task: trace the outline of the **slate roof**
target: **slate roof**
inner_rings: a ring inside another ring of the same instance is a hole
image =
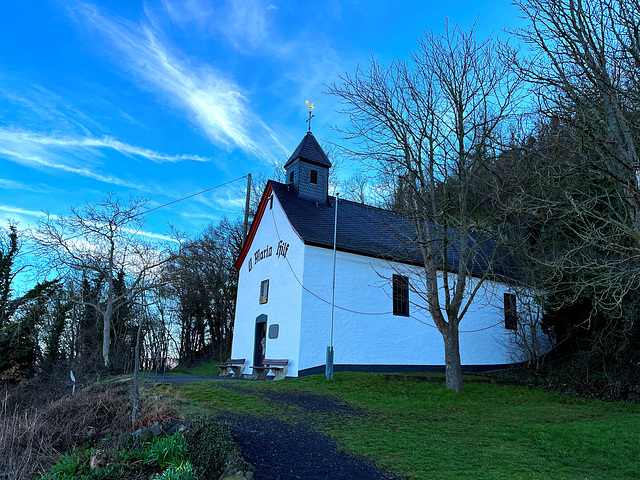
[[[345,200],[339,200],[337,246],[339,250],[368,256],[417,265],[423,265],[423,259],[412,219],[398,213]],[[329,197],[328,203],[318,203],[299,198],[288,185],[270,181],[271,186],[294,228],[306,244],[329,248],[333,248],[333,236],[335,212],[335,197]],[[496,247],[495,243],[485,236],[473,235],[467,241],[474,254],[469,266],[473,276],[482,277],[491,265],[490,276],[494,279],[510,283],[518,279],[518,270],[514,260],[505,250]],[[447,245],[450,271],[456,271],[459,254],[460,239],[457,230],[452,228],[448,231],[450,240]]]
[[[305,136],[284,166],[285,169],[294,161],[299,158],[303,159],[311,163],[329,168],[331,167],[331,163],[328,158],[311,132],[309,131]]]

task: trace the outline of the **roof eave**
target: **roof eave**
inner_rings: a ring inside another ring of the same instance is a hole
[[[251,245],[265,211],[269,197],[272,191],[271,180],[269,180],[266,186],[256,213],[252,222],[250,230],[245,242],[237,259],[234,264],[234,268],[239,271]]]

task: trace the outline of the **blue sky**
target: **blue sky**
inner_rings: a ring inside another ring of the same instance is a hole
[[[22,230],[35,223],[43,210],[63,216],[71,206],[101,200],[109,190],[126,199],[129,195],[146,197],[151,208],[246,175],[272,171],[273,163],[284,163],[307,131],[305,99],[314,103],[313,133],[321,141],[339,141],[339,135],[330,128],[347,121],[336,113],[336,99],[324,94],[325,86],[360,65],[367,65],[371,52],[384,63],[395,57],[406,58],[424,29],[439,31],[446,17],[466,28],[476,20],[479,39],[519,25],[518,10],[506,0],[433,2],[427,1],[343,1],[246,0],[232,1],[166,0],[142,2],[125,0],[94,3],[67,1],[2,2],[0,9],[0,222],[15,219]],[[244,204],[244,180],[148,214],[145,230],[160,238],[168,232],[168,224],[193,234],[225,215],[236,218]]]

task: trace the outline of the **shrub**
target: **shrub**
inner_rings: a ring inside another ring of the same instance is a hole
[[[186,439],[191,451],[191,460],[197,474],[202,478],[218,478],[223,472],[225,460],[228,454],[237,450],[238,446],[234,443],[231,431],[229,425],[216,422],[204,422],[200,423],[192,424],[186,435]]]
[[[51,463],[57,457],[53,446],[54,440],[52,433],[47,428],[43,420],[43,415],[41,411],[33,408],[22,411],[15,409],[9,409],[7,405],[7,396],[0,403],[0,476],[17,480],[31,478],[44,464]]]
[[[75,450],[73,454],[64,454],[57,463],[42,473],[38,480],[110,480],[122,478],[129,478],[134,473],[138,476],[141,468],[146,479],[151,472],[155,472],[168,467],[167,471],[151,478],[163,480],[197,480],[193,466],[188,461],[189,451],[184,437],[179,433],[169,437],[156,437],[144,442],[137,443],[128,449],[98,451],[91,448],[82,450]],[[106,461],[97,464],[97,468],[91,472],[89,460],[93,454],[99,452]]]

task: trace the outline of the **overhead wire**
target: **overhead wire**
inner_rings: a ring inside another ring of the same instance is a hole
[[[247,177],[246,175],[240,177],[186,196],[177,199],[143,211],[132,215],[128,218],[132,219],[169,206],[236,182]],[[304,285],[295,272],[286,255],[285,260],[293,276],[302,289],[322,302],[329,305],[332,303],[312,291]],[[358,315],[373,316],[392,315],[393,311],[385,312],[364,312],[351,309],[337,305],[334,305],[337,309]],[[497,323],[480,329],[472,330],[460,330],[460,333],[473,333],[489,329],[501,324],[502,322]],[[431,324],[410,314],[410,318],[429,327],[437,329],[437,326]],[[274,226],[279,241],[282,240],[277,225],[274,214],[272,209],[271,213]],[[28,255],[37,252],[38,248],[33,250],[17,254],[15,258]],[[80,237],[84,234],[80,233],[64,239],[67,241]]]
[[[285,260],[294,277],[303,290],[307,291],[310,294],[321,301],[331,306],[331,302],[321,297],[312,291],[308,288],[302,283],[290,264],[289,259],[285,256]],[[352,313],[364,315],[386,315],[394,313],[392,312],[361,312],[349,309],[336,305],[335,304],[335,308],[346,311]],[[281,239],[273,211],[271,210],[272,217],[277,236],[279,241],[283,240]]]
[[[229,181],[209,188],[186,196],[150,209],[144,211],[132,216],[132,218],[141,215],[146,214],[151,212],[183,201],[208,192],[236,182],[240,180],[248,177],[248,174]]]
[[[322,302],[331,305],[330,301],[323,298],[319,295],[312,291],[304,285],[295,272],[286,255],[284,258],[293,276],[302,289]],[[394,312],[363,312],[336,305],[335,308],[340,310],[359,315],[372,316],[390,315]],[[472,330],[459,330],[459,333],[474,333],[490,329],[499,325],[503,322],[501,321],[492,325],[478,329]],[[282,241],[273,210],[271,210],[271,215],[278,240]],[[411,315],[408,317],[431,328],[437,329],[438,327]]]
[[[132,219],[166,207],[183,201],[203,194],[236,182],[247,177],[249,175],[245,175],[223,183],[177,199],[155,207],[147,209],[129,216],[128,219]],[[29,251],[18,253],[14,258],[25,256],[36,252],[40,249],[33,249]],[[84,233],[79,233],[64,239],[65,242],[71,240],[78,238],[84,235]]]

